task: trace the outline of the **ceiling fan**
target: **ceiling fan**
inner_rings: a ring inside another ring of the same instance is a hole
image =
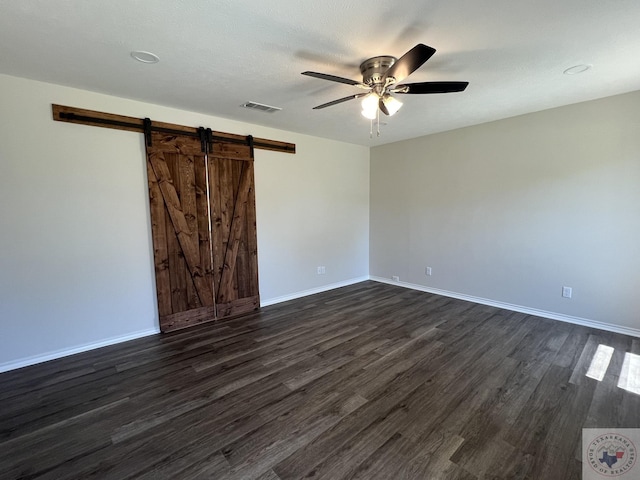
[[[437,51],[433,48],[419,43],[398,59],[392,56],[378,56],[366,60],[359,66],[363,78],[362,82],[342,77],[310,71],[301,72],[304,75],[354,86],[367,91],[316,106],[314,109],[321,109],[355,99],[362,98],[362,113],[365,117],[374,120],[380,110],[386,115],[394,115],[403,104],[391,94],[428,94],[457,92],[464,91],[469,82],[454,81],[426,82],[397,84],[419,68]]]

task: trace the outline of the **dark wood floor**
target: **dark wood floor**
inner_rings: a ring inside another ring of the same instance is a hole
[[[302,478],[325,479],[579,479],[581,428],[585,427],[640,427],[640,396],[616,387],[624,352],[640,353],[638,339],[386,285],[368,282],[269,307],[249,317],[133,341],[0,375],[0,479],[254,479],[269,480]],[[584,376],[599,343],[616,348],[605,378],[601,382]]]

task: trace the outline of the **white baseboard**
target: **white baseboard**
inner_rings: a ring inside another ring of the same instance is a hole
[[[632,336],[640,338],[640,330],[636,329],[558,313],[521,306],[493,300],[405,282],[397,282],[382,277],[372,276],[365,276],[347,280],[261,301],[262,307],[271,305],[335,289],[369,280],[398,286],[406,288],[444,296],[518,312],[536,316]],[[0,364],[0,373],[99,348],[159,333],[159,329],[154,328],[128,334],[70,348]]]
[[[382,277],[370,276],[371,280],[383,283],[400,286],[406,288],[444,296],[499,308],[564,322],[580,325],[606,331],[618,333],[636,337],[640,337],[640,330],[638,329],[600,322],[594,320],[531,308],[464,294],[449,291],[406,282],[397,282]]]
[[[322,286],[290,294],[261,301],[261,307],[272,305],[299,298],[327,291],[365,281],[371,278],[368,276],[363,276],[332,284]]]
[[[18,360],[0,364],[0,373],[32,365],[56,359],[115,344],[155,334],[160,332],[159,328],[154,328],[136,332],[121,336],[115,337],[66,349],[59,350],[40,355],[24,358]]]
[[[160,329],[150,329],[122,336],[107,339],[97,342],[86,344],[71,348],[49,352],[44,354],[17,360],[0,364],[0,373],[40,363],[107,346],[155,334],[160,333]],[[369,276],[365,276],[323,286],[261,301],[261,306],[267,306],[323,292],[369,280]]]

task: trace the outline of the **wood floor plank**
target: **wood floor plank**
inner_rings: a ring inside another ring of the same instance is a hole
[[[93,479],[240,479],[279,480],[304,478],[359,479],[521,479],[570,480],[581,478],[580,444],[583,427],[640,428],[640,395],[619,385],[623,363],[631,355],[640,355],[640,341],[629,337],[389,285],[369,281],[274,305],[248,315],[162,335],[152,336],[0,374],[0,478],[52,480]],[[613,354],[600,379],[586,375],[601,344]]]
[[[377,418],[364,429],[358,436],[353,438],[325,460],[314,467],[304,478],[311,478],[321,480],[328,480],[340,478],[348,478],[354,475],[361,464],[377,450],[385,444],[396,432],[397,424],[406,421],[407,412],[399,406]]]
[[[462,437],[435,432],[416,442],[406,438],[399,434],[392,436],[382,447],[377,450],[364,462],[360,464],[349,478],[363,480],[378,478],[452,480],[476,480],[477,477],[454,464],[449,459],[463,441]]]
[[[589,336],[585,329],[579,326],[574,326],[561,348],[558,351],[552,362],[555,365],[562,367],[573,369],[575,368]]]
[[[535,456],[535,461],[532,468],[532,476],[539,478],[548,478],[554,475],[564,478],[570,477],[572,466],[564,461],[568,457],[573,457],[576,445],[581,444],[582,430],[591,402],[595,385],[590,385],[591,388],[581,388],[569,383],[560,405],[552,419],[544,439],[541,443],[540,447]]]
[[[396,377],[384,385],[384,389],[369,398],[367,403],[342,419],[339,423],[287,458],[275,466],[274,470],[282,479],[293,478],[298,478],[308,473],[317,464],[329,457],[333,456],[334,452],[358,435],[380,416],[385,415],[398,405],[425,382],[426,378],[418,374],[407,373]],[[348,390],[355,391],[360,390],[347,380],[344,385]],[[416,367],[413,372],[419,372]]]
[[[475,462],[467,465],[464,471],[469,471],[476,475],[478,479],[487,480],[531,480],[540,478],[532,475],[533,463],[535,459],[533,455],[525,453],[517,448],[498,438],[494,438],[480,444],[475,458]],[[550,480],[564,480],[566,477],[554,476],[546,477]],[[452,460],[457,460],[453,455]]]
[[[554,419],[557,415],[557,411],[565,398],[571,371],[565,368],[551,365],[543,377],[515,422],[502,438],[507,442],[526,453],[536,455],[541,448]]]
[[[361,406],[366,400],[352,396],[347,397],[343,394],[336,393],[319,402],[309,402],[284,413],[277,418],[242,438],[224,447],[222,451],[233,468],[228,478],[238,479],[251,478],[271,467],[311,441],[340,421],[340,419]]]
[[[414,439],[419,438],[423,433],[438,427],[452,412],[462,404],[465,398],[481,385],[505,359],[503,347],[510,340],[517,341],[524,333],[518,324],[508,325],[509,316],[502,316],[497,324],[499,327],[492,337],[488,337],[481,341],[475,341],[470,344],[458,343],[458,347],[465,347],[460,349],[454,349],[451,355],[442,358],[441,362],[433,361],[428,367],[432,369],[429,379],[411,401],[409,407],[413,413],[414,421],[400,432]],[[479,328],[488,328],[485,323]],[[446,397],[446,401],[441,400]]]
[[[270,469],[255,479],[256,480],[281,480],[280,477],[273,472],[274,471]]]
[[[224,456],[220,451],[211,452],[210,450],[203,448],[195,448],[187,452],[181,450],[175,454],[170,455],[151,467],[150,469],[135,476],[136,480],[173,480],[177,478],[185,480],[205,478],[218,478],[228,474],[230,467]]]
[[[98,451],[79,457],[58,465],[39,478],[48,480],[95,479],[111,478],[116,479],[133,478],[157,464],[162,464],[168,457],[183,458],[188,456],[192,450],[204,447],[209,451],[217,451],[225,445],[260,427],[266,420],[260,415],[253,413],[263,411],[277,405],[279,400],[286,398],[290,391],[280,384],[250,397],[244,394],[241,401],[236,392],[209,405],[176,418],[168,425],[160,425],[148,430],[142,435],[129,438],[122,442],[108,446],[109,455],[105,455],[104,451]],[[215,431],[215,437],[211,438],[211,433]],[[168,449],[168,444],[174,447]]]

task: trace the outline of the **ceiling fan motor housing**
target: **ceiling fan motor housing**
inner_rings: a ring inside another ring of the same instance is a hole
[[[364,83],[370,86],[379,85],[383,82],[382,78],[384,74],[397,60],[397,58],[390,56],[377,56],[364,61],[360,66],[360,70],[363,76],[363,83]]]

